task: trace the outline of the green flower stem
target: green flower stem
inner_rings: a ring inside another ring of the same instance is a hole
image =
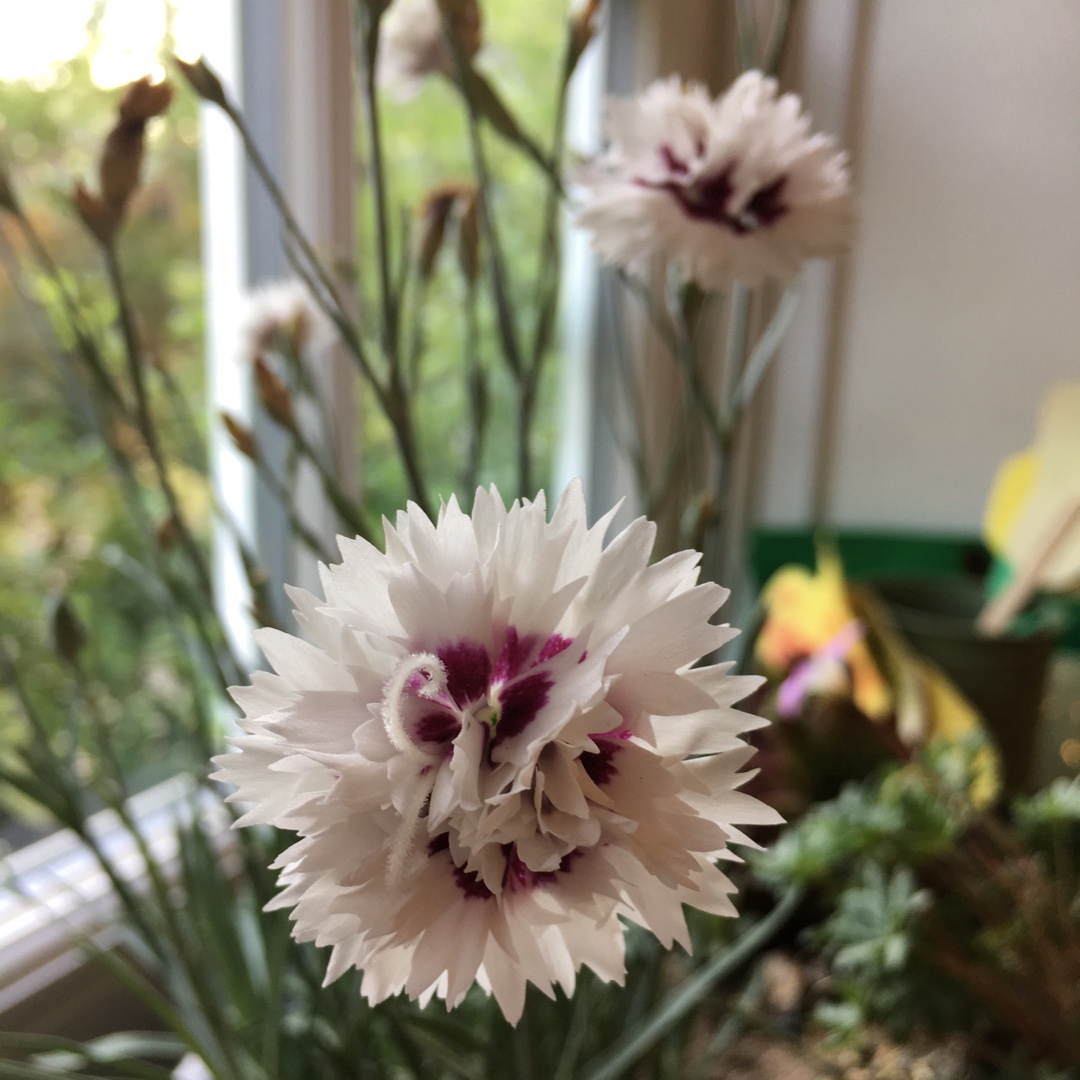
[[[519,388],[519,403],[517,428],[519,493],[524,496],[532,495],[531,440],[537,394],[555,326],[561,281],[560,213],[564,196],[558,173],[564,154],[567,98],[569,83],[579,57],[572,24],[568,24],[562,70],[557,93],[554,126],[550,159],[553,169],[544,171],[547,185],[543,214],[541,251],[536,277],[536,321],[531,351],[523,381],[525,385]]]
[[[462,496],[471,500],[477,488],[481,461],[488,420],[489,408],[483,367],[479,357],[478,290],[475,282],[466,280],[465,312],[465,364],[467,384],[466,389],[470,418],[466,455],[462,477]]]
[[[301,455],[310,461],[318,473],[325,493],[344,524],[358,535],[372,543],[373,534],[367,521],[359,507],[346,493],[331,470],[326,465],[319,454],[298,425],[293,425],[288,431]],[[287,493],[283,493],[287,502],[292,502],[287,498]]]
[[[794,913],[803,896],[802,888],[793,885],[768,915],[742,933],[728,949],[721,952],[669,994],[659,1008],[631,1037],[612,1048],[598,1067],[584,1074],[581,1080],[616,1080],[704,998],[716,983],[733,973],[765,946]]]
[[[765,57],[762,67],[766,75],[776,76],[785,53],[789,36],[792,4],[791,0],[777,0],[772,24],[765,51]]]
[[[28,219],[19,216],[18,220],[20,228],[38,264],[57,290],[67,321],[68,327],[76,343],[77,348],[93,378],[95,383],[111,404],[123,415],[128,415],[128,406],[116,382],[108,370],[92,333],[85,327],[76,301],[67,286],[59,269],[41,238]]]
[[[478,117],[467,96],[465,100],[471,152],[479,190],[479,214],[484,241],[488,249],[492,288],[495,297],[497,321],[505,359],[510,370],[516,377],[520,375],[523,365],[508,287],[508,275],[491,203],[491,179],[482,142]]]
[[[136,422],[151,459],[158,482],[178,531],[179,539],[205,598],[212,605],[215,593],[207,563],[183,513],[170,478],[149,403],[143,368],[144,359],[137,337],[125,283],[114,247],[111,243],[102,243],[102,247],[107,274],[115,296],[129,374],[136,394]],[[220,647],[232,670],[235,680],[239,680],[242,669],[226,636],[220,634]]]
[[[757,67],[757,44],[753,0],[736,0],[735,8],[736,12],[737,38],[739,62],[743,71],[751,70]]]
[[[77,352],[91,376],[91,384],[104,399],[104,405],[98,397],[90,395],[95,424],[124,492],[128,506],[155,559],[160,564],[161,556],[154,541],[154,529],[142,504],[141,488],[133,474],[130,463],[117,449],[109,434],[105,407],[112,408],[123,421],[132,423],[129,405],[108,370],[93,334],[83,325],[78,308],[47,248],[28,220],[20,216],[18,220],[22,231],[37,262],[60,295],[68,329],[76,342]],[[192,605],[195,598],[189,589],[177,586],[171,575],[162,569],[161,575],[178,605],[190,614],[197,633],[223,690],[233,681],[225,674],[218,651],[206,624],[204,611]]]
[[[139,917],[146,907],[120,875],[112,871],[105,855],[90,831],[84,817],[75,832],[93,853],[136,922],[151,949],[161,948],[160,958],[173,974],[182,971],[194,995],[205,1002],[213,999],[211,988],[187,944],[185,930],[181,923],[171,887],[128,806],[128,796],[122,770],[115,753],[110,732],[96,705],[84,674],[76,661],[71,667],[92,726],[100,755],[110,772],[107,783],[98,787],[98,792],[107,808],[114,813],[134,843],[142,860],[155,902],[156,912],[163,922],[161,930],[153,930],[148,917]]]
[[[382,343],[393,381],[399,365],[399,298],[395,293],[391,270],[388,216],[388,196],[376,85],[376,68],[381,12],[365,4],[358,4],[359,41],[362,54],[360,86],[369,154],[369,175],[375,214],[375,233],[382,318]]]
[[[748,407],[779,348],[788,329],[798,305],[799,293],[797,285],[790,285],[772,315],[768,324],[755,345],[745,366],[739,375],[726,406],[723,425],[733,433],[744,410]]]
[[[287,515],[291,529],[312,554],[325,563],[334,562],[334,558],[301,519],[290,495],[285,486],[265,462],[260,458],[255,461],[258,474],[284,509]],[[242,542],[238,522],[219,504],[219,512],[229,525],[230,529],[238,544]]]
[[[714,395],[704,380],[695,354],[694,329],[691,310],[692,302],[688,288],[672,286],[669,290],[669,307],[674,329],[675,357],[691,390],[693,403],[700,413],[718,461],[722,463],[727,458],[730,448],[730,432],[724,425],[713,399]],[[727,361],[732,364],[731,342],[729,342]],[[733,309],[732,320],[736,318],[738,311]],[[742,320],[745,334],[745,315]]]
[[[300,227],[285,197],[253,139],[235,103],[226,97],[220,106],[239,134],[246,153],[281,216],[290,241],[303,257],[304,267],[290,254],[290,260],[311,290],[313,298],[337,327],[348,350],[357,363],[361,373],[370,385],[393,430],[412,498],[426,512],[430,512],[430,502],[419,462],[419,456],[406,396],[394,382],[384,383],[374,371],[360,336],[349,316],[335,284]],[[311,288],[314,278],[322,288]]]

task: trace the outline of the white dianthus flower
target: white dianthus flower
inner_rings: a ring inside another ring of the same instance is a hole
[[[708,289],[725,289],[736,281],[752,286],[769,277],[789,279],[808,257],[833,255],[845,248],[851,233],[852,211],[847,160],[830,136],[810,133],[810,123],[796,94],[777,95],[776,81],[755,71],[745,73],[715,102],[701,85],[684,86],[677,77],[655,82],[635,99],[610,101],[607,115],[608,149],[576,177],[583,190],[577,224],[591,232],[593,246],[606,262],[637,269],[657,254],[677,263],[685,277]]]
[[[378,83],[401,101],[416,95],[425,79],[432,75],[451,75],[454,69],[453,56],[444,36],[443,19],[437,0],[394,0],[382,20],[377,65]],[[471,58],[479,50],[481,27],[480,13],[476,0],[455,0],[446,7],[446,16],[466,55]]]
[[[245,305],[241,320],[241,355],[250,360],[285,343],[297,354],[304,352],[318,353],[329,347],[336,339],[336,331],[330,320],[318,305],[305,284],[296,278],[259,285],[245,297]]]
[[[343,563],[322,570],[325,599],[292,590],[307,641],[267,628],[258,640],[278,674],[255,673],[252,686],[233,692],[246,714],[236,753],[219,758],[219,778],[238,786],[234,798],[252,804],[239,823],[270,823],[301,835],[276,863],[284,889],[272,904],[292,909],[296,938],[332,946],[327,979],[362,968],[364,995],[373,1003],[403,991],[423,1001],[436,994],[453,1008],[475,981],[492,994],[511,1023],[521,1017],[527,981],[550,995],[556,983],[570,994],[582,963],[607,980],[623,981],[625,918],[648,928],[665,944],[689,944],[682,904],[730,916],[732,885],[715,864],[733,842],[748,843],[736,825],[777,823],[774,811],[738,790],[751,751],[738,736],[764,722],[731,706],[758,684],[721,666],[690,667],[736,633],[708,621],[727,595],[717,584],[697,583],[697,553],[683,552],[649,566],[655,526],[641,518],[603,546],[612,513],[589,529],[580,484],[573,484],[548,518],[543,497],[506,508],[496,489],[478,491],[471,517],[451,498],[434,524],[414,505],[386,527],[386,553],[361,540],[341,540]]]

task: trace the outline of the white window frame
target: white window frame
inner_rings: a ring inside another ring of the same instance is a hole
[[[217,38],[206,45],[206,55],[241,108],[316,250],[328,253],[329,264],[352,250],[351,168],[354,127],[351,111],[351,0],[219,0],[215,8]],[[71,831],[63,830],[9,854],[0,868],[0,1029],[15,1030],[27,1025],[56,1034],[89,1034],[105,1019],[111,1031],[128,1026],[125,1015],[145,1021],[141,1012],[116,986],[101,987],[101,972],[87,963],[80,937],[106,949],[118,944],[116,898],[94,857]],[[255,285],[289,276],[276,211],[246,162],[236,132],[215,106],[202,106],[201,202],[206,290],[210,409],[227,409],[255,427],[260,441],[268,446],[275,432],[253,420],[251,370],[240,361],[238,348],[243,296]],[[275,583],[270,592],[283,597],[280,582],[303,580],[310,560],[301,562],[292,547],[276,541],[289,534],[284,512],[256,482],[253,468],[216,429],[211,452],[213,481]],[[192,782],[182,774],[132,798],[128,806],[144,838],[168,875],[176,866],[175,828],[191,813]],[[243,661],[257,666],[246,581],[229,534],[215,537],[215,583],[223,620]],[[138,888],[143,866],[134,840],[109,810],[93,816],[89,829]],[[319,373],[331,401],[339,402],[343,461],[351,427],[352,375],[343,356],[333,356]],[[331,540],[331,515],[319,496],[307,494],[298,507],[312,531]],[[116,1005],[104,1014],[101,993],[116,993]]]

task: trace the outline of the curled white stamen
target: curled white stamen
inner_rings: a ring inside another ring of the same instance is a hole
[[[401,699],[411,678],[415,675],[420,676],[419,686],[412,688],[414,695],[430,699],[440,696],[446,687],[446,673],[444,665],[438,657],[429,653],[418,653],[409,656],[402,660],[385,686],[381,711],[385,729],[392,743],[400,752],[417,761],[428,763],[440,754],[426,752],[411,738],[405,727],[401,707]]]

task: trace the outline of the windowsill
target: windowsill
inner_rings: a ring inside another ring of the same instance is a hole
[[[79,942],[92,942],[96,948],[109,949],[119,943],[119,902],[97,860],[72,832],[64,829],[12,853],[3,860],[0,882],[0,1028],[8,1027],[7,1016],[34,999],[47,995],[50,1006],[49,1026],[59,1035],[82,1030],[88,995],[77,992],[50,993],[50,989],[78,980],[87,963],[86,949]],[[195,800],[207,815],[215,816],[212,800],[200,798],[192,780],[182,774],[132,797],[128,805],[156,862],[172,880],[177,856],[176,826],[191,819]],[[135,842],[113,812],[105,810],[90,818],[90,831],[124,879],[140,890],[145,884],[145,867]]]

